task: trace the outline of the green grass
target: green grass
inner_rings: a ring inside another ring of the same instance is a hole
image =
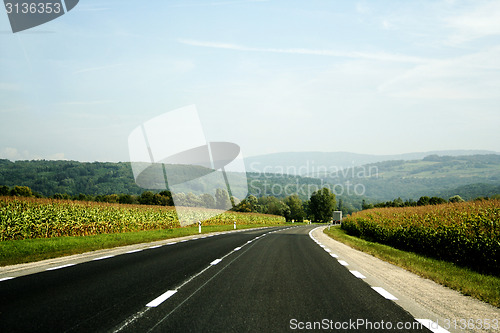
[[[334,226],[329,230],[325,228],[324,233],[330,237],[354,248],[401,267],[420,276],[434,281],[440,284],[460,292],[465,295],[471,296],[494,306],[500,307],[500,277],[489,275],[484,275],[466,268],[458,266],[452,263],[427,257],[410,252],[399,250],[386,245],[372,242],[348,235],[338,226]]]
[[[131,232],[121,233],[103,234],[88,236],[73,236],[4,241],[0,242],[0,266],[31,262],[36,261],[109,248],[134,244],[150,242],[172,238],[198,234],[198,227],[186,227],[181,228]],[[202,233],[218,232],[222,231],[233,230],[233,224],[229,225],[224,225],[202,226]],[[242,229],[274,226],[267,224],[254,224],[250,225],[238,225],[237,228]]]

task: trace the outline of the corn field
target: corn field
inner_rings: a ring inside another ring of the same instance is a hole
[[[348,234],[395,247],[401,249],[453,262],[479,271],[496,275],[500,275],[500,200],[485,200],[471,202],[453,203],[431,206],[372,209],[355,213],[343,220],[342,227]]]
[[[115,233],[135,231],[167,229],[180,227],[176,212],[174,207],[114,204],[63,200],[13,197],[0,197],[0,241],[67,236],[83,236],[107,233]],[[267,215],[226,212],[203,222],[204,225],[214,225],[231,224],[235,221],[239,224],[278,224],[286,222],[283,217]],[[203,211],[198,212],[193,208],[194,213],[203,216]]]

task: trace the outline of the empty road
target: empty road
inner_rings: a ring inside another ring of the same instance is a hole
[[[408,313],[391,300],[391,295],[383,290],[370,286],[343,265],[329,249],[316,243],[308,234],[315,226],[299,226],[248,230],[179,242],[173,241],[162,246],[132,251],[110,257],[95,258],[88,262],[51,267],[41,272],[9,279],[0,279],[0,332],[253,332],[322,331],[360,332],[367,331],[429,332]]]

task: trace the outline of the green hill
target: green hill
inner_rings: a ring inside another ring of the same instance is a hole
[[[417,200],[420,196],[439,196],[446,199],[457,194],[466,199],[472,199],[481,196],[491,196],[500,193],[500,155],[490,154],[486,155],[444,156],[431,155],[419,160],[399,160],[374,163],[336,171],[316,177],[303,177],[294,175],[247,172],[249,194],[257,196],[273,196],[281,198],[297,193],[302,200],[307,200],[314,191],[324,186],[328,186],[337,194],[338,202],[349,210],[360,209],[363,199],[372,203],[391,200],[397,198]],[[96,195],[121,194],[139,195],[146,190],[135,183],[129,162],[112,163],[104,162],[50,161],[42,160],[13,162],[3,159],[0,163],[0,185],[15,186],[28,186],[35,191],[45,196],[51,196],[57,193]],[[185,189],[185,193],[191,192],[198,194],[196,188]]]
[[[405,199],[417,199],[421,196],[428,195],[434,195],[449,196],[462,193],[467,198],[490,195],[500,186],[500,155],[492,154],[488,155],[456,156],[443,156],[431,155],[419,160],[403,161],[405,160],[380,162],[343,170],[320,177],[326,182],[332,184],[352,184],[351,188],[358,187],[358,194],[363,189],[363,195],[375,201],[391,200],[398,197]],[[474,183],[474,191],[468,191],[465,186],[470,186]]]

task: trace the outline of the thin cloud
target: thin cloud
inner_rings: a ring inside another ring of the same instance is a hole
[[[309,55],[350,58],[393,62],[416,63],[426,63],[432,60],[423,58],[398,54],[394,54],[382,52],[375,53],[355,52],[351,52],[328,50],[315,49],[297,48],[282,49],[274,48],[258,48],[235,44],[204,41],[185,39],[179,39],[178,42],[187,45],[201,47],[223,49],[238,51],[254,52],[277,53],[303,55]]]
[[[67,102],[57,103],[57,105],[68,106],[79,106],[98,105],[112,103],[115,101],[111,100],[96,100],[94,101],[71,101]]]
[[[445,22],[448,27],[455,29],[456,33],[451,36],[451,42],[454,44],[459,44],[483,37],[495,35],[500,35],[500,20],[498,19],[500,14],[500,3],[496,2],[489,2],[482,5],[473,10],[469,10],[461,15],[446,18]]]
[[[21,90],[20,86],[17,84],[4,82],[0,82],[0,91],[17,91]]]
[[[73,72],[73,74],[78,74],[95,71],[105,70],[122,66],[122,64],[113,64],[111,65],[96,67],[87,68],[83,69]]]

